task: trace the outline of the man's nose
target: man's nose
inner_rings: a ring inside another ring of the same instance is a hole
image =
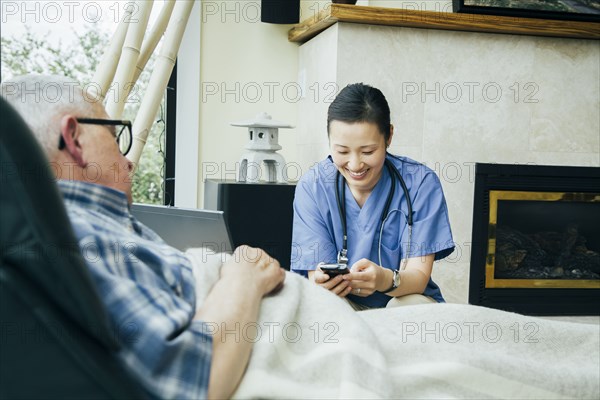
[[[129,173],[132,173],[134,169],[134,163],[127,158],[126,156],[121,156],[123,157],[125,166]]]

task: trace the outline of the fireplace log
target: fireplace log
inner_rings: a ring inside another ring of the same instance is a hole
[[[564,232],[544,231],[527,234],[506,225],[497,227],[495,269],[498,278],[519,278],[544,279],[548,278],[575,279],[600,279],[600,253],[587,248],[587,239],[580,234],[577,225],[569,225]]]
[[[546,256],[546,252],[533,239],[519,231],[510,227],[504,226],[498,226],[496,230],[497,237],[496,242],[497,247],[496,252],[497,270],[501,272],[515,270],[521,268],[531,268],[538,269],[542,266],[542,262]]]

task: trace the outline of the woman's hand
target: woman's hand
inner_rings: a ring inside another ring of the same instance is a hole
[[[350,293],[352,289],[350,285],[350,282],[343,279],[344,276],[348,276],[350,274],[344,275],[339,275],[332,278],[321,270],[319,266],[317,266],[317,269],[313,271],[309,271],[309,279],[323,288],[341,297],[346,297]]]
[[[343,275],[343,279],[348,282],[353,289],[351,293],[358,296],[366,297],[372,294],[376,291],[382,291],[387,290],[391,283],[392,278],[391,276],[392,272],[378,265],[367,259],[363,258],[353,264],[350,270],[350,274]]]

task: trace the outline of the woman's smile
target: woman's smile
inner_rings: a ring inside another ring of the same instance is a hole
[[[354,172],[347,168],[345,168],[346,171],[351,178],[355,180],[361,180],[365,178],[366,177],[369,170],[370,169],[366,169],[359,172]]]

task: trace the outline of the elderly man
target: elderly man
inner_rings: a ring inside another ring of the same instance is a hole
[[[1,95],[20,112],[40,142],[51,163],[81,250],[94,249],[94,255],[83,254],[114,326],[128,325],[137,327],[136,336],[131,340],[122,340],[121,360],[134,374],[149,393],[158,398],[225,398],[231,396],[241,379],[249,359],[252,343],[248,341],[216,340],[214,326],[229,330],[256,322],[263,297],[282,284],[285,274],[276,261],[259,249],[238,248],[231,259],[223,264],[220,277],[200,307],[196,310],[195,279],[189,259],[179,251],[169,246],[130,214],[132,163],[125,157],[131,145],[131,126],[125,121],[110,120],[101,104],[89,98],[74,81],[63,77],[30,75],[4,82],[1,87]]]

